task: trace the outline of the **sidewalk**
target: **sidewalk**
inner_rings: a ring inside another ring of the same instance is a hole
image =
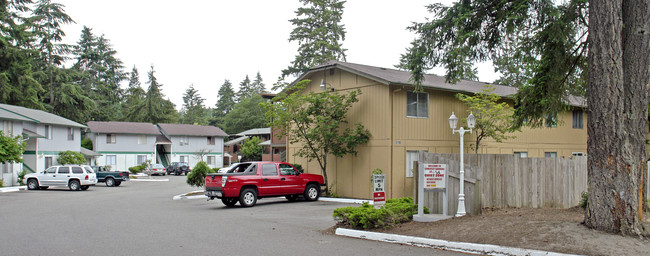
[[[20,190],[26,190],[26,186],[14,186],[10,187],[0,187],[0,193],[12,192],[16,192]]]

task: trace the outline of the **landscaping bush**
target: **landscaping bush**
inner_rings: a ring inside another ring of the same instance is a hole
[[[23,171],[19,173],[17,178],[18,178],[19,185],[22,186],[27,185],[22,181],[24,180],[24,176],[27,174],[26,170],[23,170]]]
[[[588,192],[584,191],[581,194],[581,200],[579,204],[579,206],[583,208],[584,209],[586,209],[588,205],[588,199],[589,195]]]
[[[371,205],[366,202],[360,207],[351,207],[339,208],[335,210],[333,215],[338,223],[355,228],[371,229],[374,228],[388,228],[396,224],[407,222],[412,220],[414,214],[417,214],[417,205],[413,203],[413,199],[409,197],[404,198],[390,199],[386,201],[386,204],[379,209],[376,209]],[[429,213],[428,209],[425,207],[423,212]]]
[[[186,183],[192,186],[201,187],[203,187],[207,173],[215,173],[215,171],[208,166],[204,161],[200,161],[191,171],[187,176],[187,179]]]
[[[141,164],[136,166],[130,167],[128,168],[131,173],[136,174],[142,171],[146,168],[147,163],[143,163]]]
[[[79,152],[76,152],[68,150],[69,151],[64,151],[59,153],[59,158],[58,156],[57,162],[62,165],[71,164],[82,164],[86,163],[86,160],[84,155]]]

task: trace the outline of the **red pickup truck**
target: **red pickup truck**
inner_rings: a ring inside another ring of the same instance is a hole
[[[295,201],[298,197],[303,196],[305,200],[312,201],[318,200],[322,186],[324,186],[324,181],[323,176],[314,174],[305,174],[298,171],[290,164],[283,162],[246,162],[235,165],[224,173],[212,173],[206,175],[204,194],[211,200],[218,198],[227,206],[232,208],[238,201],[241,206],[248,207],[254,206],[259,198],[269,197],[284,196],[290,201]]]

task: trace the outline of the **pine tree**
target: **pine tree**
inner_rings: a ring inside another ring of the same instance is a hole
[[[183,105],[181,122],[185,124],[206,125],[207,123],[207,117],[206,115],[207,111],[203,104],[205,99],[201,97],[198,91],[193,87],[192,83],[183,96]]]
[[[239,89],[237,93],[236,94],[237,102],[241,102],[242,100],[255,94],[255,91],[252,85],[248,75],[247,74],[245,78],[239,85]]]
[[[252,83],[251,86],[254,92],[257,93],[265,93],[266,91],[265,85],[263,82],[263,80],[259,71],[258,71],[255,78]]]
[[[129,83],[124,95],[122,103],[123,120],[131,122],[141,122],[145,119],[143,114],[145,95],[145,91],[142,89],[138,71],[135,65],[130,73]]]
[[[341,23],[344,6],[345,1],[335,0],[299,0],[304,5],[295,12],[297,17],[289,21],[296,27],[290,34],[289,41],[297,41],[299,45],[298,53],[287,69],[282,70],[281,80],[291,75],[297,76],[308,70],[308,69],[331,60],[336,60],[345,61],[346,57],[345,53],[346,49],[342,48],[342,43],[345,39],[345,27]]]
[[[175,109],[175,105],[170,101],[166,99],[161,91],[162,84],[159,84],[155,75],[155,71],[152,64],[151,69],[148,73],[148,80],[147,84],[149,84],[144,103],[144,111],[145,117],[144,121],[156,124],[161,123],[174,123],[178,121],[178,114]]]
[[[235,93],[229,80],[225,80],[221,86],[218,92],[218,99],[213,113],[213,117],[210,122],[211,126],[212,125],[218,126],[223,128],[224,117],[232,110],[235,103]]]

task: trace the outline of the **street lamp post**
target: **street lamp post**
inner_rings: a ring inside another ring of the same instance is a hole
[[[470,129],[466,130],[462,126],[457,131],[456,129],[458,122],[458,118],[454,115],[453,111],[452,114],[449,118],[449,125],[452,130],[452,134],[458,132],[460,136],[460,172],[459,170],[460,177],[459,196],[457,212],[455,216],[458,217],[466,215],[465,205],[464,184],[464,137],[465,132],[471,133],[475,125],[475,119],[474,115],[470,112],[470,114],[467,118],[467,124]]]

